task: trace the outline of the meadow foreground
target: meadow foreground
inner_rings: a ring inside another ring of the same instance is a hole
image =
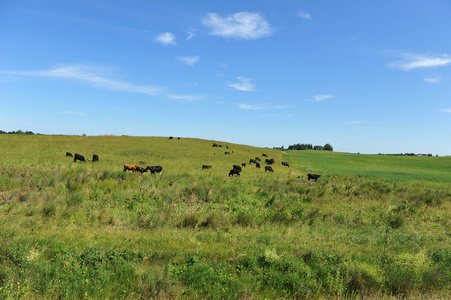
[[[0,298],[13,299],[67,298],[112,299],[253,299],[392,298],[445,299],[451,297],[451,238],[450,233],[451,157],[398,158],[379,156],[354,155],[320,151],[282,151],[198,139],[147,137],[126,137],[32,136],[0,135]],[[164,167],[161,173],[124,172],[124,164]],[[264,154],[274,159],[273,172],[265,172]],[[88,162],[73,161],[65,152],[83,154]],[[240,176],[228,176],[234,164],[242,166]],[[262,158],[261,169],[248,162],[256,157]],[[323,175],[316,181],[307,179],[308,172]],[[99,162],[89,162],[94,153],[99,156]],[[223,147],[212,147],[215,142]]]

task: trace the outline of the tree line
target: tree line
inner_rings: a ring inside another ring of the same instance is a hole
[[[0,134],[10,134],[27,135],[32,135],[36,134],[31,131],[24,131],[20,130],[16,131],[11,131],[7,132],[2,130],[0,130]]]
[[[333,151],[333,146],[328,143],[323,146],[317,145],[313,146],[312,144],[306,144],[296,143],[298,144],[289,145],[287,149],[284,148],[284,146],[280,147],[274,147],[274,149],[287,150],[318,150]]]

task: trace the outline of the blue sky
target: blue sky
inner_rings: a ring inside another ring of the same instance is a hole
[[[369,153],[429,153],[441,155],[451,155],[451,2],[447,0],[315,1],[275,0],[243,1],[175,1],[152,0],[146,1],[71,1],[16,0],[0,2],[0,130],[25,130],[46,134],[91,135],[175,136],[216,140],[262,147],[287,146],[294,143],[331,144],[335,151]]]

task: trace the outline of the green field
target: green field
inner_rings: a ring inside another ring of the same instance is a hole
[[[81,299],[265,299],[384,298],[449,299],[451,295],[451,171],[451,157],[402,157],[349,154],[320,151],[282,151],[200,139],[152,137],[104,136],[97,137],[26,135],[0,135],[0,299]],[[249,163],[249,159],[263,154],[275,159],[274,173],[258,169],[253,165],[244,167],[240,177],[228,177],[233,164]],[[161,174],[123,172],[123,164],[139,164],[140,161],[164,167]],[[89,160],[95,152],[100,158],[100,162],[76,162],[65,156],[66,151],[82,154]],[[308,182],[306,173],[315,173],[323,175],[317,182]],[[202,170],[202,164],[213,165],[210,170]],[[281,165],[281,161],[290,162],[290,168]],[[212,147],[213,142],[221,144],[222,148]]]
[[[451,156],[445,157],[429,157],[407,156],[373,155],[366,155],[339,153],[324,151],[293,151],[286,153],[286,158],[292,162],[296,167],[306,171],[312,171],[323,172],[330,175],[354,175],[363,176],[369,178],[385,178],[398,181],[414,183],[434,183],[449,187],[451,180]]]

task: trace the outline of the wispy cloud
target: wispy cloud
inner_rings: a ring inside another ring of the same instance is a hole
[[[0,82],[9,83],[9,82],[13,82],[17,81],[17,78],[15,76],[5,75],[2,74],[2,76],[0,76]],[[1,75],[1,71],[0,73]]]
[[[188,36],[185,40],[189,40],[193,38],[197,35],[197,31],[199,30],[196,29],[190,29],[185,32],[189,35]]]
[[[333,98],[334,98],[334,96],[327,94],[323,94],[321,95],[317,95],[313,96],[313,101],[318,102]]]
[[[264,108],[261,106],[255,105],[239,104],[238,107],[243,110],[260,110]]]
[[[202,98],[201,96],[189,95],[184,95],[170,94],[165,95],[171,100],[178,101],[186,101],[191,102],[196,101]]]
[[[225,38],[246,39],[248,40],[255,39],[271,35],[273,31],[270,25],[260,13],[239,12],[234,14],[223,17],[215,13],[209,13],[203,18],[202,23],[205,26],[211,29],[210,35],[220,36]]]
[[[31,71],[0,71],[0,74],[6,74],[20,76],[45,77],[60,78],[79,81],[95,87],[107,89],[108,90],[134,93],[150,95],[159,95],[164,88],[151,85],[137,85],[112,79],[99,75],[100,70],[91,66],[81,65],[64,65],[49,70]]]
[[[180,56],[176,58],[178,61],[182,63],[187,65],[192,66],[197,63],[200,59],[200,57],[195,55],[191,56]]]
[[[445,54],[438,56],[433,56],[413,54],[404,54],[404,59],[400,61],[396,61],[389,64],[389,67],[396,68],[402,70],[407,71],[418,68],[427,68],[440,67],[445,66],[451,64],[451,56]]]
[[[174,34],[169,32],[165,32],[158,35],[154,38],[154,41],[160,43],[164,45],[176,45],[175,39],[175,35]]]
[[[447,108],[449,109],[440,109],[441,112],[450,113],[451,113],[451,108]]]
[[[362,121],[348,121],[344,123],[347,125],[352,125],[361,124],[364,122]]]
[[[236,78],[240,81],[236,83],[228,83],[228,86],[241,91],[254,91],[254,85],[249,81],[253,80],[250,78],[242,77],[238,77]]]
[[[440,76],[436,76],[438,77],[426,78],[424,80],[425,82],[432,83],[437,83],[441,82],[441,78]]]
[[[300,11],[297,15],[299,17],[303,19],[306,19],[311,20],[311,15],[308,13],[304,11]]]

